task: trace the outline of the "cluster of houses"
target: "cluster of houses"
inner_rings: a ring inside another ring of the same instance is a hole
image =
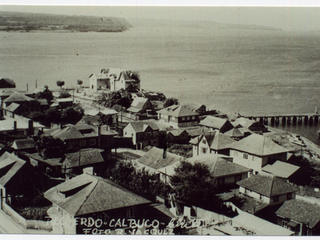
[[[0,134],[12,140],[10,146],[0,145],[0,169],[1,209],[7,211],[17,198],[28,194],[26,184],[38,188],[44,178],[60,182],[45,190],[44,196],[51,204],[48,214],[53,233],[60,234],[103,233],[116,234],[117,228],[127,233],[133,229],[123,222],[127,219],[148,219],[149,223],[154,223],[158,231],[165,229],[173,218],[183,217],[219,219],[218,215],[200,208],[179,202],[174,195],[170,195],[169,205],[165,200],[153,202],[128,190],[109,180],[100,177],[110,161],[115,158],[120,161],[117,151],[126,152],[136,169],[144,169],[159,176],[160,180],[169,185],[170,181],[181,161],[204,164],[208,167],[214,184],[219,190],[219,196],[226,206],[231,206],[236,215],[232,220],[239,225],[230,226],[222,231],[226,234],[236,234],[234,227],[238,226],[259,234],[266,234],[264,227],[268,226],[270,235],[320,235],[320,215],[315,213],[320,211],[320,206],[297,196],[298,188],[290,182],[299,172],[300,167],[290,163],[293,154],[267,137],[268,128],[259,122],[244,118],[238,118],[234,122],[208,111],[204,105],[190,104],[173,105],[156,111],[149,96],[135,96],[131,105],[127,110],[127,114],[135,116],[128,121],[121,131],[111,130],[110,126],[100,126],[98,122],[101,115],[111,116],[118,122],[123,116],[113,109],[92,107],[85,109],[85,116],[75,125],[71,124],[48,127],[19,115],[19,104],[32,98],[25,93],[3,89],[0,94],[1,106]],[[110,68],[101,70],[100,74],[94,74],[89,77],[89,91],[125,89],[135,91],[140,89],[140,77],[138,72]],[[193,156],[187,157],[163,151],[171,144],[182,144],[190,147]],[[89,224],[90,219],[101,220],[101,224]],[[26,172],[30,176],[37,176],[23,182]],[[69,104],[62,100],[55,100],[54,104]],[[152,148],[146,152],[139,151],[148,146]],[[263,223],[255,227],[253,222]],[[222,227],[222,220],[216,228]],[[145,223],[144,232],[148,228]],[[116,224],[119,218],[121,223]]]

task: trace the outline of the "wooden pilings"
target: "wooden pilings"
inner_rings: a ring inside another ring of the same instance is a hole
[[[299,124],[300,126],[303,122],[306,125],[310,125],[317,124],[320,122],[319,117],[318,115],[309,115],[311,116],[306,115],[300,116],[302,115],[283,116],[279,115],[281,116],[262,116],[256,117],[252,116],[248,118],[255,121],[259,121],[262,124],[267,125],[270,123],[271,126],[282,124],[283,125],[288,125],[292,124],[294,125]]]

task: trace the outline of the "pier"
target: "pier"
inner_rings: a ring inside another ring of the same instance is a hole
[[[318,124],[319,120],[320,114],[316,113],[312,113],[310,114],[289,114],[269,115],[260,115],[242,116],[253,120],[258,121],[263,124],[266,125],[270,124],[273,125],[277,125],[281,124],[283,125],[287,125],[294,124],[292,125],[301,124],[309,125]]]

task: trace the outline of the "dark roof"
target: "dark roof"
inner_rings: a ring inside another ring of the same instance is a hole
[[[66,153],[65,155],[66,157],[63,163],[63,167],[64,166],[67,168],[71,168],[80,166],[84,166],[97,163],[101,163],[105,161],[101,155],[101,151],[103,150],[95,149],[84,149],[73,153]]]
[[[0,158],[0,169],[2,172],[2,174],[0,176],[0,185],[5,186],[14,176],[23,166],[26,162],[18,157],[11,153],[6,152],[2,154]]]
[[[179,136],[184,132],[186,132],[187,135],[187,133],[185,129],[174,129],[172,130],[168,130],[167,133],[168,135],[169,133],[172,134],[174,136],[178,137]]]
[[[151,149],[138,160],[138,162],[148,167],[158,170],[165,167],[173,164],[183,159],[183,157],[174,154],[169,152],[166,152],[166,157],[164,158],[163,159],[164,151],[165,150],[154,147]]]
[[[20,107],[20,104],[16,103],[12,102],[14,103],[12,103],[7,107],[5,107],[5,111],[6,110],[13,113]]]
[[[1,78],[0,81],[0,88],[15,88],[16,86],[15,82],[13,82],[15,81],[9,78]]]
[[[274,142],[270,139],[262,135],[257,134],[253,134],[237,142],[235,142],[229,146],[232,149],[238,150],[244,152],[245,152],[259,156],[266,156],[275,154],[284,153],[288,152],[288,150],[282,147]]]
[[[269,197],[280,195],[288,193],[297,191],[298,189],[292,185],[288,183],[287,183],[279,178],[272,175],[266,174],[258,174],[243,180],[242,180],[236,183],[242,187],[263,195]]]
[[[148,128],[146,127],[150,127],[153,130],[159,130],[159,129],[158,125],[157,125],[155,120],[151,119],[153,120],[143,120],[131,122],[127,125],[131,125],[135,131],[135,132],[139,133],[137,132],[143,132]]]
[[[92,213],[100,212],[132,206],[151,203],[150,201],[120,186],[109,180],[87,174],[82,174],[52,188],[45,192],[44,196],[50,201],[63,209],[73,216],[79,216]]]
[[[45,159],[41,157],[38,153],[34,153],[30,154],[26,154],[27,157],[28,155],[28,157],[33,159],[47,164],[51,166],[62,166],[63,158],[64,157],[54,158],[47,158]]]
[[[194,163],[196,162],[203,163],[208,166],[210,172],[212,177],[218,177],[232,175],[249,172],[251,169],[242,166],[234,163],[225,159],[225,158],[229,158],[227,156],[223,156],[216,154],[205,154],[197,156],[188,159],[188,162],[192,162]]]
[[[286,201],[276,212],[277,215],[297,222],[299,223],[303,223],[310,226],[311,228],[315,227],[320,220],[320,205],[316,204],[313,204],[299,199],[291,199],[293,200]]]
[[[188,107],[184,105],[173,105],[166,108],[162,109],[156,112],[163,114],[165,114],[171,116],[177,117],[194,116],[199,115],[199,114],[193,111]]]
[[[28,149],[35,148],[35,144],[33,139],[17,139],[16,141],[15,139],[12,145],[12,148],[20,150],[24,149]]]

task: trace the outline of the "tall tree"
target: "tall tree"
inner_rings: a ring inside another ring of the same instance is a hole
[[[62,88],[62,86],[66,83],[63,81],[59,80],[56,82],[57,86],[60,86],[58,87]]]
[[[164,108],[174,105],[178,105],[179,103],[178,99],[174,98],[167,98],[164,103]]]

